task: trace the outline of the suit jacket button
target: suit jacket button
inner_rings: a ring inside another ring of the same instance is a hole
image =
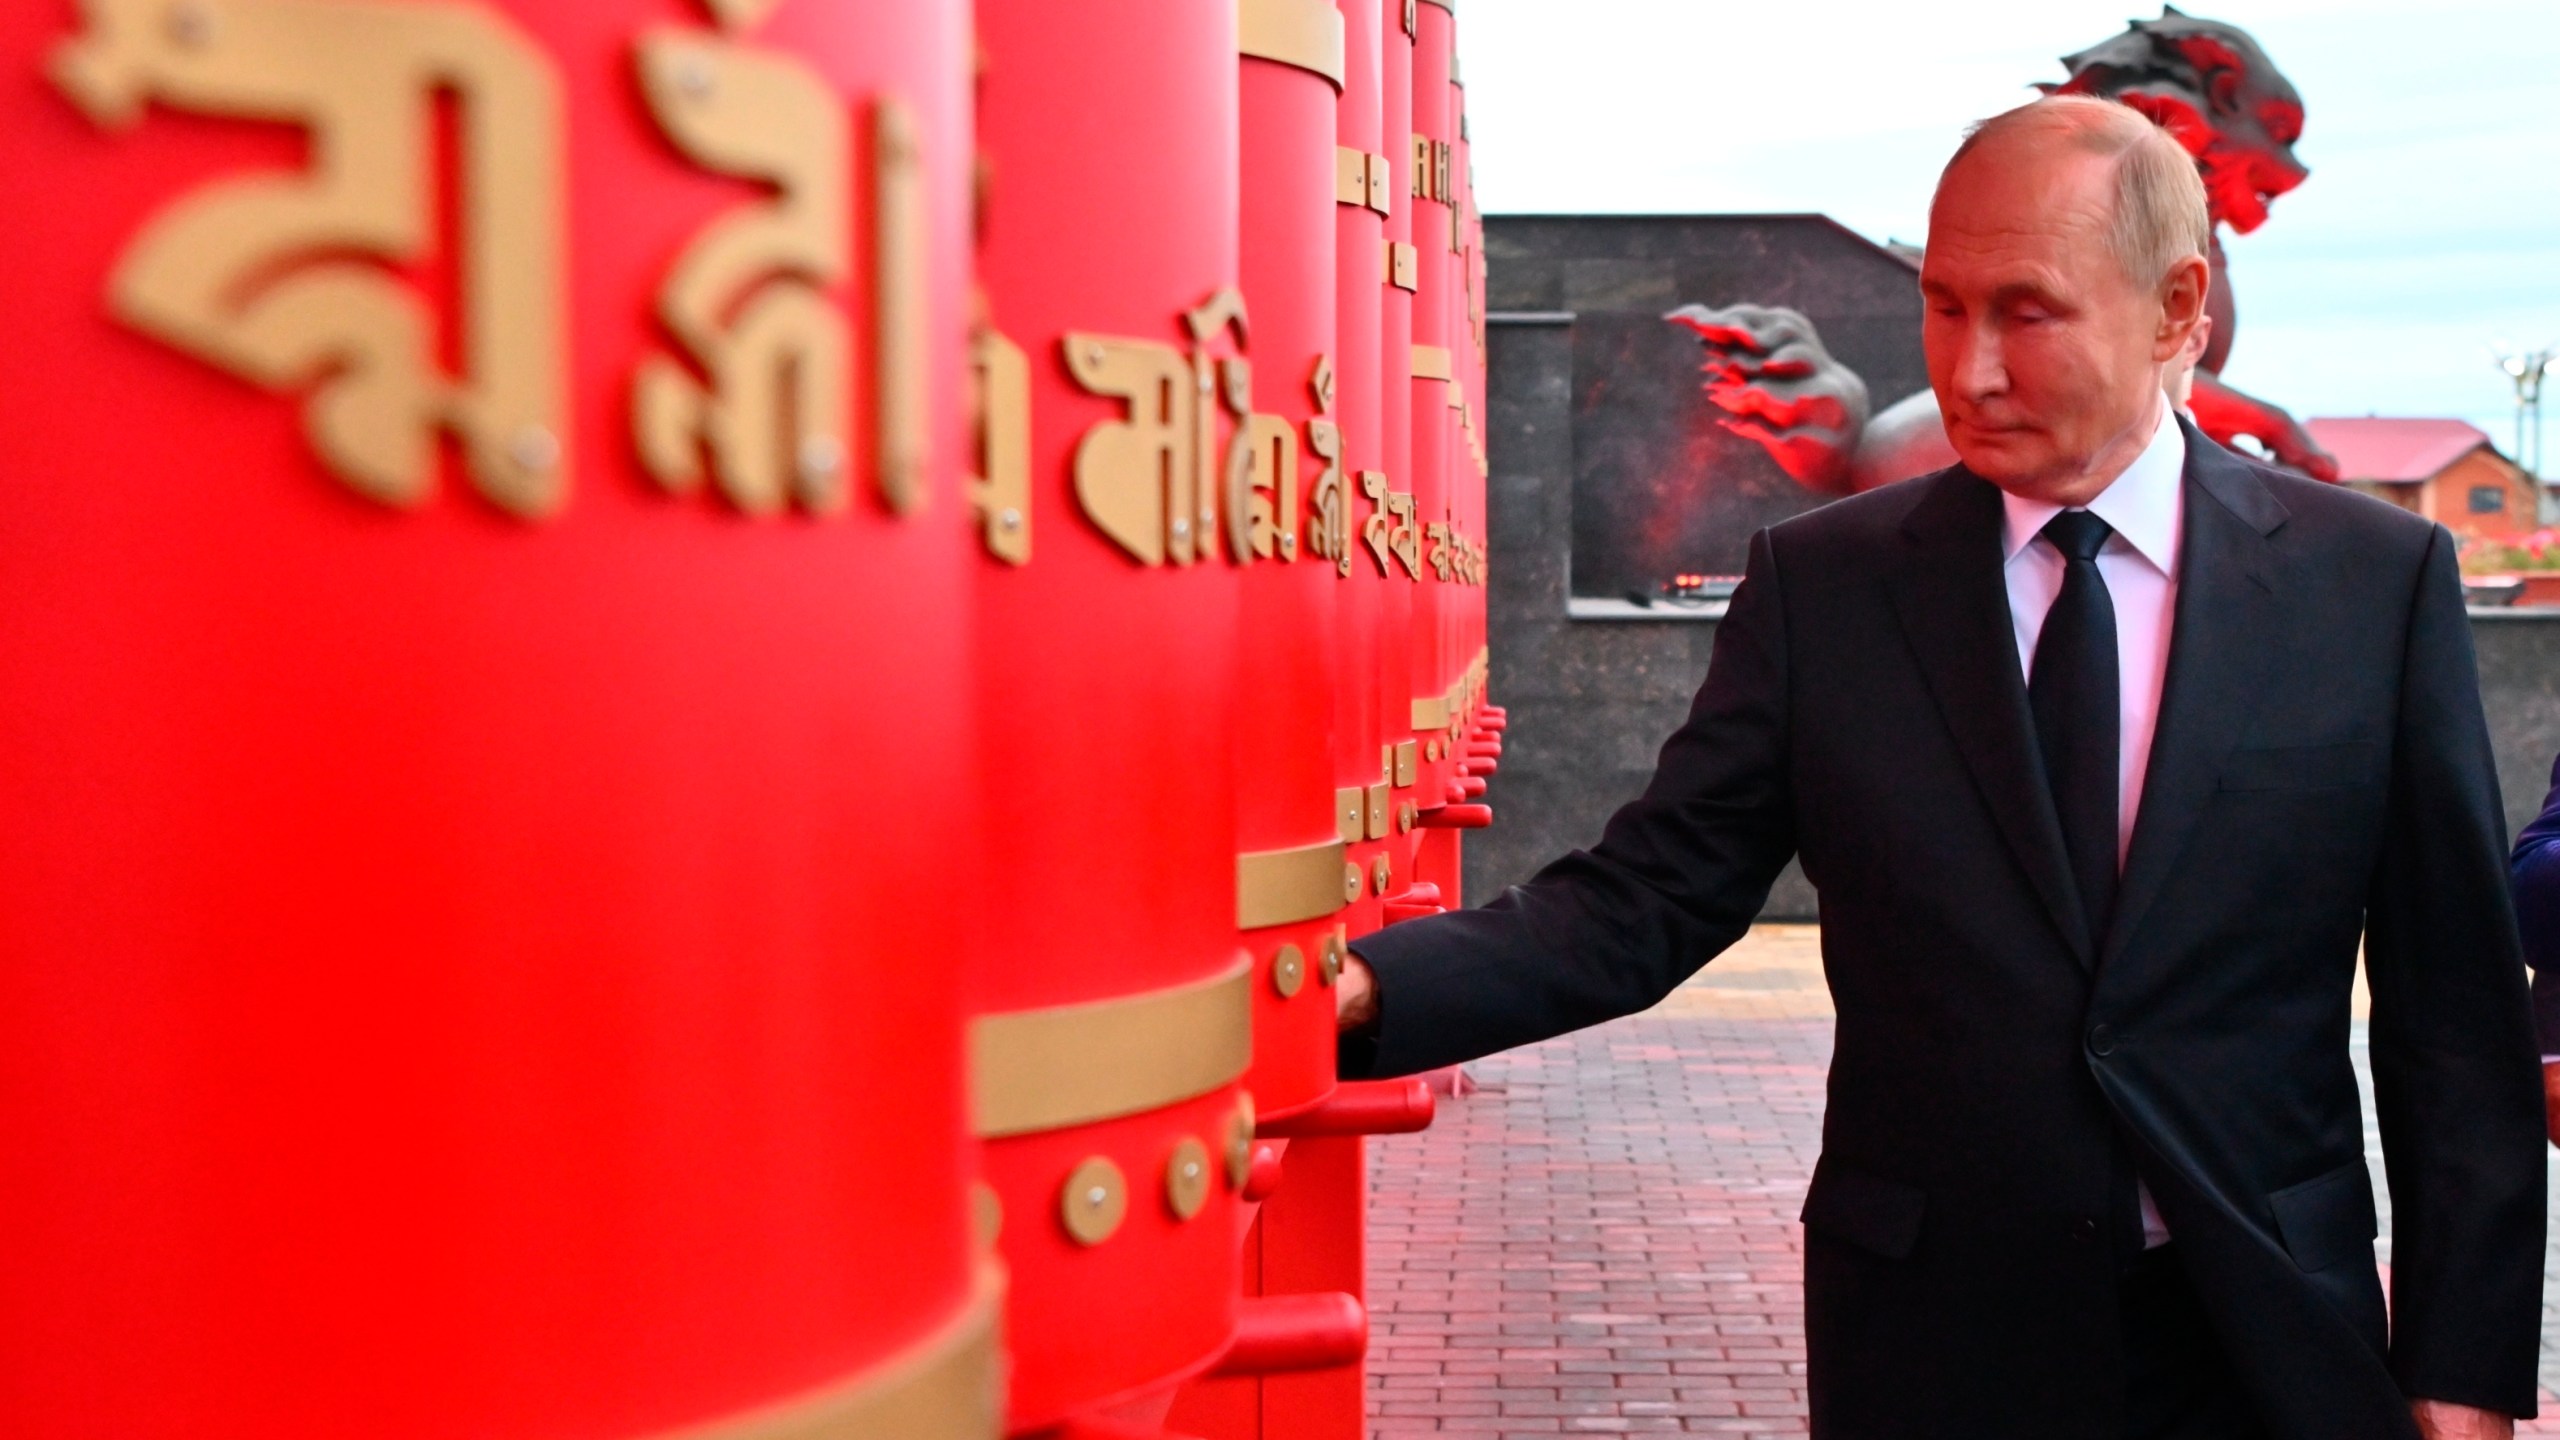
[[[2089,1033],[2087,1041],[2088,1048],[2093,1055],[2104,1057],[2112,1054],[2116,1047],[2115,1038],[2110,1028],[2103,1023],[2093,1027]]]
[[[2094,1243],[2100,1234],[2098,1222],[2094,1218],[2083,1217],[2073,1221],[2071,1228],[2072,1238],[2079,1243],[2086,1244]]]

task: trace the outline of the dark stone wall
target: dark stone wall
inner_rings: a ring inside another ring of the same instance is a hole
[[[1712,619],[1568,619],[1575,488],[1574,325],[1551,313],[1532,319],[1496,317],[1489,329],[1490,565],[1491,695],[1511,714],[1502,764],[1488,795],[1498,823],[1466,837],[1465,886],[1470,903],[1482,903],[1563,852],[1595,841],[1610,811],[1642,789],[1659,743],[1679,724],[1708,663],[1716,626]],[[2473,626],[2483,693],[2511,831],[2537,813],[2560,740],[2560,610],[2476,612]],[[1623,222],[1497,219],[1487,222],[1495,308],[1565,311],[1565,297],[1600,285],[1640,286],[1626,269],[1583,270],[1580,291],[1564,289],[1565,267],[1550,261],[1516,274],[1505,261],[1520,229]],[[1814,894],[1792,867],[1772,894],[1767,919],[1814,919]]]

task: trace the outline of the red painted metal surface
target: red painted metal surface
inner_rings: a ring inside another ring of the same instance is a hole
[[[1258,1133],[1284,1138],[1405,1133],[1429,1128],[1435,1112],[1435,1100],[1427,1083],[1418,1077],[1384,1081],[1344,1081],[1323,1105],[1283,1121],[1265,1124]]]
[[[992,323],[1028,357],[1032,559],[1018,568],[987,562],[977,584],[982,789],[993,817],[982,902],[972,906],[981,1003],[988,1012],[1017,1013],[1129,998],[1211,980],[1239,962],[1235,877],[1237,580],[1214,519],[1142,487],[1133,494],[1144,523],[1107,534],[1075,478],[1081,446],[1171,400],[1094,393],[1070,370],[1069,335],[1132,341],[1214,359],[1243,353],[1237,324],[1206,311],[1201,339],[1185,317],[1236,285],[1238,48],[1234,8],[1184,0],[987,0],[978,6],[980,135],[990,177],[980,268]],[[989,1141],[985,1173],[1003,1202],[1002,1251],[1009,1267],[1010,1426],[1024,1432],[1163,1392],[1226,1349],[1236,1304],[1234,1257],[1244,1221],[1222,1168],[1201,1210],[1185,1220],[1166,1203],[1168,1159],[1186,1138],[1217,1156],[1242,1097],[1233,1083],[1138,1114]],[[1100,1244],[1078,1243],[1061,1221],[1067,1176],[1093,1156],[1112,1161],[1126,1178],[1126,1219]],[[1222,473],[1212,458],[1194,456],[1200,484]],[[1163,562],[1144,564],[1130,544],[1152,542]],[[1083,1062],[1104,1070],[1135,1058],[1100,1054]]]
[[[1437,369],[1438,375],[1415,373],[1411,383],[1411,491],[1418,545],[1424,558],[1414,589],[1406,697],[1436,714],[1466,659],[1455,655],[1450,588],[1427,562],[1433,543],[1427,536],[1429,527],[1445,526],[1450,518],[1457,416],[1451,404],[1456,346],[1463,344],[1451,319],[1458,301],[1450,197],[1454,188],[1451,159],[1456,129],[1450,71],[1454,41],[1454,15],[1435,3],[1418,4],[1411,67],[1409,125],[1414,163],[1425,168],[1410,199],[1418,285],[1412,304],[1412,343],[1417,369]],[[1424,811],[1445,803],[1454,763],[1439,747],[1448,737],[1445,718],[1431,725],[1419,711],[1407,717],[1405,728],[1419,742],[1417,797]]]
[[[1230,555],[1243,569],[1236,660],[1243,674],[1235,729],[1239,852],[1276,852],[1341,844],[1336,753],[1330,743],[1341,632],[1335,608],[1342,581],[1333,563],[1312,553],[1312,502],[1330,451],[1339,463],[1337,339],[1336,82],[1301,65],[1249,55],[1241,58],[1239,161],[1242,289],[1252,318],[1250,355],[1256,450],[1252,497],[1227,495]],[[1320,960],[1339,922],[1339,880],[1331,907],[1321,915],[1253,929],[1242,937],[1254,964],[1254,1064],[1246,1082],[1260,1114],[1285,1113],[1321,1102],[1335,1080],[1332,990]],[[1300,979],[1284,987],[1273,974],[1286,956]]]
[[[1356,1365],[1365,1353],[1368,1337],[1366,1309],[1357,1295],[1339,1290],[1304,1294],[1270,1295],[1249,1300],[1240,1307],[1235,1340],[1216,1368],[1219,1375],[1254,1376],[1328,1369]]]
[[[1401,681],[1385,683],[1390,628],[1400,630],[1410,599],[1396,590],[1402,579],[1384,574],[1361,531],[1374,506],[1364,491],[1363,477],[1401,473],[1389,460],[1387,374],[1402,392],[1402,370],[1387,370],[1382,351],[1390,223],[1378,204],[1336,202],[1336,417],[1343,442],[1342,554],[1337,561],[1333,730],[1336,784],[1363,790],[1363,829],[1347,859],[1365,877],[1394,848],[1393,802],[1372,817],[1366,805],[1373,787],[1393,785],[1389,744],[1404,732],[1387,726],[1387,696],[1401,697]],[[1398,145],[1382,122],[1387,45],[1376,0],[1344,0],[1345,76],[1336,111],[1336,144],[1387,171],[1370,182],[1386,212],[1406,211],[1391,165]],[[1364,933],[1380,924],[1377,887],[1365,884],[1341,920],[1351,934]]]
[[[870,408],[836,451],[850,490],[841,513],[746,517],[715,493],[673,494],[640,472],[629,443],[634,369],[679,347],[654,316],[671,261],[717,219],[772,192],[686,159],[635,101],[634,42],[646,21],[710,42],[723,32],[698,6],[505,2],[445,8],[475,56],[417,91],[365,90],[417,144],[340,156],[393,170],[444,149],[361,244],[243,223],[273,246],[206,303],[216,333],[328,270],[343,283],[305,321],[342,337],[389,304],[426,326],[426,350],[374,356],[431,384],[485,381],[456,316],[484,291],[458,206],[489,193],[491,145],[547,156],[564,180],[516,213],[558,248],[514,253],[560,334],[552,424],[495,438],[551,508],[524,520],[482,497],[480,469],[443,444],[412,504],[378,502],[317,456],[304,414],[331,361],[256,381],[119,313],[111,294],[155,227],[222,184],[308,185],[313,123],[229,118],[182,76],[256,30],[247,3],[134,19],[97,5],[88,99],[130,129],[91,122],[47,73],[90,23],[67,2],[12,5],[0,17],[0,193],[14,338],[0,353],[13,484],[0,537],[0,782],[10,799],[0,856],[0,1117],[11,1177],[0,1189],[0,1409],[13,1436],[191,1437],[642,1435],[724,1416],[855,1377],[950,1319],[970,1294],[960,1008],[946,914],[915,901],[968,873],[963,535],[949,524],[963,434],[967,23],[961,6],[784,4],[727,41],[780,57],[862,137],[887,95],[908,105],[924,179],[922,238],[929,509],[904,519],[884,505]],[[878,303],[863,245],[812,298],[844,321],[864,383]],[[359,9],[351,64],[401,56],[408,5]],[[269,80],[288,93],[344,78],[303,64]],[[366,433],[440,443],[386,413]],[[243,258],[180,244],[178,268]],[[873,196],[859,180],[847,224],[871,225]],[[172,32],[187,51],[122,64]]]

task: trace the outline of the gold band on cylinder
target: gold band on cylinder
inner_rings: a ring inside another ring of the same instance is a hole
[[[1238,44],[1240,55],[1293,66],[1323,76],[1339,91],[1344,82],[1345,32],[1340,12],[1327,0],[1237,0]]]
[[[1238,927],[1251,929],[1323,918],[1342,908],[1341,876],[1346,850],[1344,840],[1338,839],[1286,850],[1240,854],[1237,860]]]
[[[1242,1076],[1252,1054],[1249,967],[1241,961],[1211,979],[1149,992],[1069,1005],[979,1016],[970,1032],[974,1129],[981,1138],[997,1138],[1064,1128],[1148,1111],[1206,1094]]]

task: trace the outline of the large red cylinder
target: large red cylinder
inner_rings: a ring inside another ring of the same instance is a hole
[[[1250,1059],[1252,992],[1271,983],[1239,948],[1235,784],[1238,571],[1227,544],[1229,443],[1250,407],[1251,304],[1237,292],[1238,9],[1194,0],[983,0],[976,14],[984,60],[979,117],[989,183],[980,254],[990,333],[984,347],[990,554],[978,586],[981,776],[991,829],[984,867],[956,877],[981,961],[976,1106],[1009,1269],[1010,1426],[1033,1431],[1101,1407],[1137,1407],[1213,1361],[1229,1342],[1252,1114],[1239,1082]]]
[[[1453,319],[1457,286],[1456,252],[1453,87],[1449,81],[1455,17],[1439,0],[1424,0],[1417,6],[1412,68],[1410,124],[1416,177],[1412,209],[1418,285],[1412,309],[1412,497],[1422,562],[1417,568],[1408,679],[1409,731],[1419,746],[1416,799],[1423,810],[1446,802],[1456,761],[1449,751],[1448,697],[1454,674],[1447,585],[1429,559],[1445,543],[1454,470],[1456,345],[1461,343]]]
[[[1421,801],[1419,745],[1412,732],[1410,698],[1420,632],[1414,591],[1420,560],[1411,481],[1416,457],[1413,367],[1418,264],[1415,148],[1411,121],[1414,40],[1421,0],[1379,0],[1381,148],[1390,169],[1391,208],[1385,217],[1379,319],[1381,467],[1374,485],[1364,480],[1354,511],[1359,518],[1355,565],[1370,565],[1381,579],[1376,624],[1382,760],[1391,795],[1387,854],[1370,859],[1371,900],[1408,883],[1415,837],[1410,818]]]
[[[1335,696],[1332,715],[1336,784],[1358,794],[1356,826],[1347,812],[1348,863],[1358,878],[1357,897],[1342,919],[1347,934],[1365,933],[1379,924],[1380,890],[1368,879],[1393,849],[1395,806],[1391,744],[1403,731],[1387,731],[1382,669],[1390,585],[1395,584],[1362,536],[1364,520],[1376,508],[1366,492],[1387,486],[1386,385],[1381,352],[1382,314],[1391,285],[1388,216],[1409,206],[1396,183],[1392,156],[1403,145],[1387,141],[1382,120],[1384,51],[1380,10],[1374,0],[1346,0],[1344,84],[1335,115],[1339,165],[1359,183],[1345,186],[1336,197],[1337,422],[1341,433],[1346,487],[1338,537]],[[1406,388],[1401,367],[1394,386]]]
[[[0,1200],[0,1411],[15,1436],[157,1438],[641,1436],[784,1408],[773,1424],[846,1436],[987,1436],[993,1425],[992,1297],[972,1279],[959,979],[935,894],[969,871],[964,536],[954,523],[964,427],[968,20],[956,2],[891,6],[98,0],[0,12],[0,190],[15,339],[0,351],[11,491],[1,539],[0,1123],[11,1152]]]
[[[1359,825],[1360,795],[1338,786],[1331,733],[1337,664],[1336,567],[1321,549],[1318,504],[1348,499],[1337,407],[1340,397],[1336,312],[1336,106],[1344,71],[1343,24],[1331,0],[1249,0],[1240,7],[1240,275],[1251,314],[1252,413],[1246,423],[1247,463],[1231,476],[1226,507],[1228,552],[1243,569],[1237,659],[1243,673],[1237,718],[1238,918],[1254,966],[1255,1058],[1247,1083],[1262,1116],[1286,1114],[1321,1102],[1334,1080],[1333,981],[1338,914],[1347,903],[1345,865]]]

